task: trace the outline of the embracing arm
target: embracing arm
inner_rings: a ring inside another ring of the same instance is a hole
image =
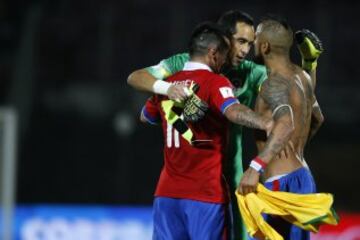
[[[290,90],[290,84],[288,80],[283,78],[279,76],[275,76],[270,79],[264,83],[263,87],[263,91],[261,92],[261,96],[264,100],[270,107],[272,111],[273,115],[274,122],[274,126],[267,140],[263,149],[259,154],[259,158],[266,163],[268,163],[277,155],[281,152],[287,144],[294,130],[293,110],[290,104],[289,98]]]
[[[189,61],[189,55],[186,53],[180,53],[163,60],[158,64],[153,66],[137,70],[132,73],[128,76],[127,83],[134,88],[141,91],[145,91],[157,94],[164,95],[168,96],[171,100],[181,101],[187,99],[186,88],[182,85],[175,85],[165,81],[165,79],[178,72],[182,70],[184,66],[185,62]]]
[[[256,113],[246,106],[239,103],[237,103],[230,106],[226,109],[224,114],[228,120],[236,124],[242,125],[251,128],[259,129],[267,131],[269,131],[272,126],[272,120],[264,117]]]
[[[134,88],[138,90],[143,91],[164,95],[168,96],[172,100],[182,101],[188,97],[184,89],[184,85],[177,85],[171,84],[163,80],[157,79],[152,75],[145,69],[140,69],[133,72],[128,76],[127,83]]]
[[[153,92],[153,86],[156,80],[156,78],[149,73],[146,69],[138,69],[140,70],[136,70],[129,75],[127,81],[128,84],[132,87],[138,90],[142,91]]]

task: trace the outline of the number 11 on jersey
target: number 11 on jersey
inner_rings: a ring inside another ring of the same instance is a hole
[[[179,133],[176,129],[175,130],[171,124],[167,123],[167,130],[166,135],[167,147],[170,148],[173,146],[173,142],[175,148],[179,148],[180,146],[180,138]]]

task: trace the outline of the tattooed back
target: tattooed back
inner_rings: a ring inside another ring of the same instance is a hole
[[[280,142],[272,141],[272,146],[266,146],[266,142],[267,138],[274,138],[273,134],[267,137],[262,133],[257,132],[256,137],[257,146],[259,152],[264,151],[271,151],[275,152],[280,149],[283,150],[273,158],[267,167],[264,175],[265,179],[273,176],[291,172],[298,168],[306,165],[303,155],[304,150],[309,134],[311,120],[312,106],[315,100],[314,91],[311,81],[310,76],[300,68],[294,64],[284,67],[281,72],[270,72],[268,78],[263,84],[259,95],[256,102],[255,110],[260,113],[266,116],[273,117],[275,121],[285,121],[285,116],[289,119],[287,127],[292,128],[292,132],[288,140],[285,144]],[[283,131],[278,130],[276,133],[280,138]]]

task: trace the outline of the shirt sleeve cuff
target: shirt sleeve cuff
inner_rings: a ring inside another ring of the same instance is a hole
[[[158,79],[162,79],[163,80],[171,75],[171,72],[167,69],[160,63],[160,64],[154,66],[148,67],[146,68],[147,72],[151,74],[153,76]]]
[[[146,121],[151,124],[156,125],[158,121],[158,118],[156,117],[152,117],[146,109],[145,105],[144,107],[143,107],[141,112]]]
[[[220,108],[221,112],[224,114],[227,108],[234,104],[239,103],[238,99],[234,98],[229,98],[231,99],[228,99],[224,102],[223,103]]]

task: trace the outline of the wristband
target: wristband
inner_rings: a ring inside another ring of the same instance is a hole
[[[153,90],[155,94],[167,95],[168,93],[168,91],[171,85],[172,84],[163,80],[156,80],[154,84],[153,85]]]
[[[250,166],[251,167],[257,171],[258,172],[262,173],[266,167],[267,164],[258,157],[256,157],[251,161]]]

